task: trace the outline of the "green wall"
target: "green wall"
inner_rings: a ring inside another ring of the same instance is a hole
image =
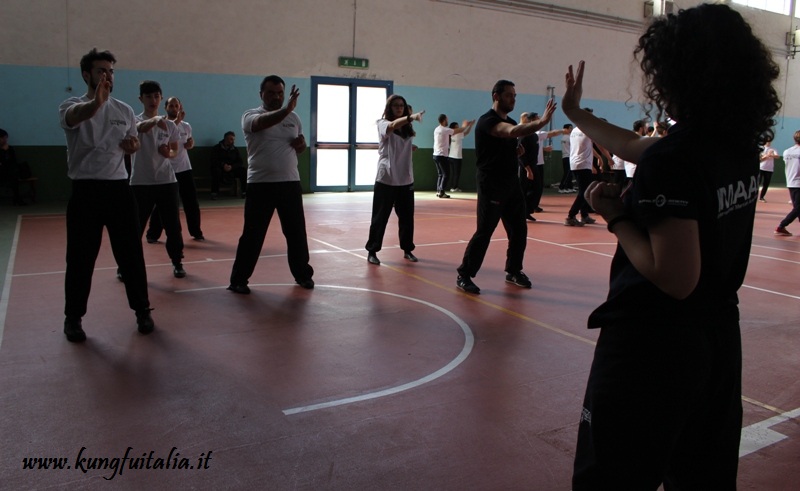
[[[14,146],[19,161],[27,161],[30,165],[34,176],[38,177],[37,188],[38,201],[43,202],[68,200],[70,193],[70,182],[66,174],[66,148],[62,146]],[[436,177],[436,170],[432,157],[432,148],[419,148],[413,155],[415,186],[416,191],[435,191]],[[465,191],[476,191],[475,163],[475,149],[464,149],[461,179],[459,185]],[[196,147],[189,152],[195,176],[210,177],[210,169],[211,147]],[[559,182],[561,178],[561,152],[555,151],[546,157],[545,172],[545,185]],[[307,150],[299,158],[299,172],[304,192],[310,192],[310,154]],[[782,159],[776,159],[772,185],[785,186],[785,173]],[[246,152],[243,146],[238,148],[246,162]]]

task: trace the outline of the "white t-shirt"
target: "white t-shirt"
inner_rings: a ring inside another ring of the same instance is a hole
[[[769,158],[760,162],[760,170],[771,172],[775,171],[774,170],[774,158]],[[761,154],[762,156],[773,152],[777,153],[775,149],[769,146],[765,146]]]
[[[785,168],[787,187],[790,188],[800,188],[800,145],[796,145],[786,150],[783,154],[783,158],[785,162]]]
[[[615,155],[612,158],[614,162],[612,168],[620,170],[624,168],[627,178],[633,178],[636,168],[636,164],[626,161]]]
[[[561,140],[562,159],[563,158],[568,158],[570,153],[570,135],[562,135]]]
[[[576,126],[570,134],[570,170],[592,170],[593,152],[592,141]]]
[[[414,181],[412,159],[412,145],[413,137],[403,138],[393,132],[388,132],[389,121],[385,119],[377,120],[377,125],[379,137],[379,157],[376,181],[390,186],[402,186],[412,184]]]
[[[163,120],[167,126],[166,131],[155,124],[148,132],[139,133],[140,149],[133,155],[130,185],[157,185],[177,182],[174,171],[169,159],[158,153],[158,147],[178,140],[178,133],[175,123],[165,118]],[[136,116],[137,123],[150,119],[141,113]]]
[[[178,125],[176,125],[178,134],[178,152],[175,158],[169,160],[172,165],[175,173],[184,172],[192,169],[191,163],[185,145],[188,140],[192,137],[192,129],[189,123],[183,121]]]
[[[547,138],[547,131],[541,130],[543,131],[537,131],[536,134],[538,138],[538,146],[537,165],[544,165],[544,142]]]
[[[434,131],[434,143],[433,156],[448,156],[449,152],[450,136],[454,134],[454,130],[448,127],[439,124]]]
[[[462,150],[464,134],[460,133],[458,134],[453,134],[450,139],[450,147],[448,157],[455,159],[462,159]]]
[[[80,123],[73,127],[69,127],[66,122],[66,114],[69,108],[76,104],[91,101],[87,96],[72,97],[62,102],[59,108],[60,123],[65,132],[67,144],[68,177],[74,180],[83,179],[106,180],[124,180],[129,177],[124,164],[124,151],[119,145],[125,138],[138,136],[133,109],[125,103],[110,97],[91,118]]]
[[[254,133],[251,128],[254,120],[259,116],[268,112],[264,106],[245,111],[242,117],[242,127],[244,132],[248,155],[248,183],[261,183],[299,181],[298,160],[296,150],[289,144],[302,134],[302,127],[300,118],[293,112],[276,125]]]

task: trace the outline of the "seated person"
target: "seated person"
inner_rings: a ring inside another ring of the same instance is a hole
[[[243,198],[246,190],[247,172],[238,149],[234,146],[235,140],[235,135],[231,130],[224,135],[223,140],[213,147],[213,152],[211,166],[211,197],[215,200],[219,190],[220,184],[225,181],[229,181],[234,178],[239,179]]]
[[[12,201],[14,205],[26,205],[27,203],[21,198],[19,188],[20,170],[20,166],[16,159],[16,155],[13,147],[8,144],[8,133],[4,130],[0,128],[0,185],[11,189],[12,193]]]

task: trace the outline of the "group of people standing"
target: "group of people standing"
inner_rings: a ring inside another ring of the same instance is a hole
[[[781,105],[773,85],[780,72],[767,49],[737,12],[724,4],[706,4],[655,19],[639,39],[634,54],[644,73],[644,92],[656,110],[676,121],[663,138],[651,138],[611,124],[580,108],[585,64],[567,70],[562,109],[573,123],[570,156],[580,157],[573,169],[581,189],[567,219],[589,223],[589,206],[603,218],[618,244],[612,261],[608,299],[590,314],[587,327],[600,329],[580,417],[572,489],[676,489],[735,489],[742,415],[738,295],[748,264],[757,194],[759,147],[772,138],[773,118]],[[72,342],[86,339],[81,325],[103,229],[106,225],[140,333],[153,331],[139,226],[153,209],[137,211],[137,202],[160,196],[161,189],[134,189],[138,186],[178,186],[174,178],[162,177],[156,167],[133,171],[130,187],[123,157],[146,149],[167,159],[176,157],[175,123],[151,115],[157,99],[146,98],[145,113],[137,120],[129,106],[111,97],[114,55],[93,50],[80,63],[88,94],[65,101],[59,111],[67,138],[69,175],[74,189],[67,209],[66,337]],[[286,239],[291,272],[299,286],[313,289],[296,155],[306,149],[300,119],[294,112],[300,92],[293,86],[284,107],[284,81],[271,75],[260,83],[261,106],[245,112],[241,120],[248,146],[248,179],[243,232],[239,241],[229,289],[245,295],[273,212],[277,210]],[[491,90],[492,107],[474,123],[477,176],[477,225],[457,269],[456,287],[473,295],[481,291],[474,283],[497,225],[501,220],[508,236],[505,281],[524,288],[532,287],[521,267],[527,240],[525,197],[519,182],[518,139],[537,134],[551,119],[557,105],[550,99],[539,118],[528,114],[519,124],[510,117],[517,100],[514,83],[500,79]],[[404,97],[392,94],[378,123],[379,157],[367,250],[369,263],[376,264],[391,209],[398,214],[400,243],[405,259],[414,262],[414,180],[411,159],[414,122],[420,122],[425,111],[413,113]],[[592,142],[638,167],[631,184],[591,179]],[[800,167],[800,132],[796,132],[794,146],[784,154],[787,164]],[[176,200],[171,197],[156,203],[169,238],[162,205],[171,211]],[[794,207],[800,205],[800,182],[792,181]],[[472,122],[452,130],[466,134]],[[168,249],[174,262],[179,249]]]
[[[179,99],[172,97],[166,100],[167,117],[158,114],[163,97],[161,87],[155,80],[140,83],[141,114],[136,115],[129,105],[111,96],[116,59],[112,53],[93,49],[81,58],[80,69],[88,90],[84,96],[67,98],[58,108],[67,143],[68,175],[72,182],[72,192],[67,208],[67,238],[64,333],[70,342],[86,341],[81,318],[86,314],[94,266],[101,244],[103,228],[107,229],[120,280],[124,283],[130,308],[135,311],[138,332],[148,334],[156,328],[151,313],[142,243],[142,237],[149,219],[148,242],[157,242],[163,229],[167,236],[166,249],[173,265],[173,274],[177,279],[187,276],[182,264],[184,246],[179,216],[179,198],[183,201],[188,228],[195,240],[204,240],[191,169],[186,151],[194,146],[190,125],[183,120],[185,113]],[[246,196],[244,225],[231,275],[230,290],[242,294],[250,293],[246,283],[255,267],[272,214],[277,209],[289,248],[289,264],[298,284],[304,288],[313,288],[313,270],[309,264],[297,160],[297,155],[306,149],[299,117],[293,112],[299,93],[293,86],[288,103],[284,108],[284,82],[276,75],[263,79],[260,90],[262,105],[245,113],[242,122],[249,149],[248,192]],[[219,153],[224,156],[236,151],[232,141],[222,141]],[[232,163],[223,162],[220,171],[227,172],[233,168]]]

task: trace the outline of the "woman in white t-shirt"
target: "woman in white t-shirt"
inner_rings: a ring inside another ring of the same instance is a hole
[[[392,95],[387,100],[382,119],[377,121],[379,140],[379,161],[373,196],[373,204],[369,237],[365,247],[368,252],[368,263],[379,266],[380,262],[376,255],[381,249],[387,223],[393,208],[398,218],[400,247],[404,252],[404,258],[412,262],[418,261],[412,252],[415,247],[413,240],[414,226],[414,182],[412,158],[414,130],[411,125],[412,120],[421,121],[424,111],[412,114],[409,106],[404,98],[398,95]]]

